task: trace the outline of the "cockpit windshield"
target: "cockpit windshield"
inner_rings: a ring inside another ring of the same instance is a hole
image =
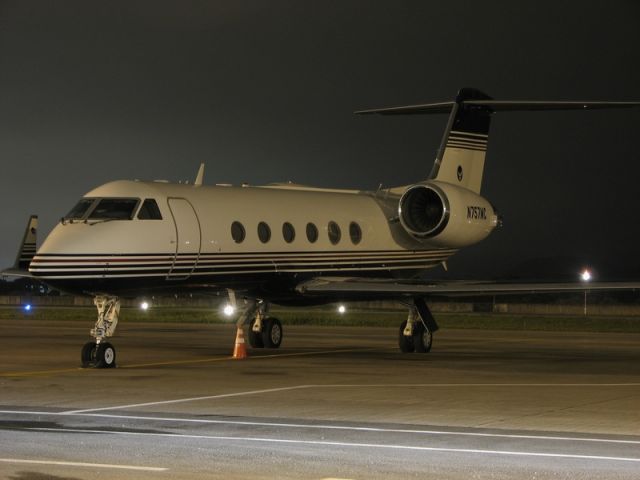
[[[99,202],[89,215],[88,220],[131,220],[135,209],[139,201],[138,199],[132,198],[104,198],[99,200]]]
[[[78,202],[64,218],[64,219],[69,220],[79,220],[83,218],[96,200],[97,199],[89,199],[83,198]]]

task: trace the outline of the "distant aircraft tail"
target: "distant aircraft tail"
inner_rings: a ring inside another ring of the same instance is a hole
[[[16,270],[22,270],[27,271],[30,263],[36,252],[36,247],[38,220],[38,215],[32,215],[29,219],[23,238],[13,269]]]
[[[496,100],[479,90],[471,88],[462,88],[454,101],[357,111],[356,114],[371,114],[394,115],[449,113],[449,119],[432,169],[428,179],[445,182],[463,187],[476,193],[480,193],[484,168],[491,116],[496,111],[578,110],[593,109],[640,107],[640,102],[572,101],[504,101]]]

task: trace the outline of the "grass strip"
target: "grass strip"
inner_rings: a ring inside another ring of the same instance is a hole
[[[533,315],[495,314],[489,313],[439,313],[434,315],[441,328],[450,329],[478,329],[544,331],[605,332],[640,333],[640,317]],[[286,325],[351,326],[364,326],[397,327],[406,317],[406,312],[398,310],[350,310],[343,315],[331,310],[314,308],[304,309],[287,309],[273,308],[271,314],[277,317]],[[214,309],[199,308],[161,307],[145,311],[135,308],[121,308],[120,320],[124,322],[152,322],[165,323],[174,322],[216,324],[233,323],[236,319],[230,319]],[[52,322],[59,321],[81,321],[90,324],[96,320],[96,310],[92,307],[37,307],[28,312],[19,307],[0,307],[0,319],[28,319]]]

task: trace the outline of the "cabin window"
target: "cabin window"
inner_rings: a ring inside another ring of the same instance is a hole
[[[340,240],[341,236],[341,232],[340,228],[336,222],[332,221],[328,223],[328,234],[330,242],[334,245],[336,245]]]
[[[95,201],[95,199],[87,199],[83,198],[78,202],[64,218],[67,219],[82,219],[86,214]]]
[[[262,243],[266,243],[270,240],[271,236],[271,232],[270,228],[267,223],[263,222],[258,223],[258,236],[260,240]]]
[[[138,199],[106,198],[100,199],[97,205],[89,215],[89,219],[112,220],[131,220],[136,207],[138,203]]]
[[[354,245],[356,245],[360,243],[362,239],[362,231],[358,223],[355,222],[351,222],[349,226],[349,232],[351,240]]]
[[[156,201],[153,199],[145,199],[138,213],[137,218],[141,220],[162,220],[162,216]]]
[[[308,223],[306,227],[306,232],[307,238],[310,243],[314,243],[317,241],[318,237],[318,230],[314,223]]]
[[[291,243],[294,241],[295,237],[295,230],[292,224],[288,222],[285,222],[282,227],[282,231],[284,239],[287,243]]]
[[[231,226],[231,235],[235,243],[242,243],[246,236],[246,232],[244,226],[239,221],[234,221]]]

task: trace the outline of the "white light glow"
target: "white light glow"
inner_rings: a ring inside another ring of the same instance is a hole
[[[339,305],[338,307],[338,311],[340,314],[344,314],[346,311],[346,307],[343,305]]]
[[[225,315],[229,317],[233,315],[235,313],[235,309],[232,305],[228,304],[224,307],[223,311]]]
[[[145,301],[144,301],[140,303],[140,308],[145,311],[149,309],[149,303]]]
[[[587,282],[591,280],[592,279],[592,275],[591,272],[587,269],[586,269],[581,272],[580,277],[582,281]]]

